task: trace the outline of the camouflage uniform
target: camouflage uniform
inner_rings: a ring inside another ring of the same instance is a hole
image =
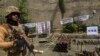
[[[27,51],[25,44],[23,47],[19,47],[15,46],[12,47],[7,49],[8,54],[6,55],[9,56],[25,56]],[[17,36],[12,33],[14,30],[15,30],[21,34],[25,39],[26,37],[25,33],[22,26],[23,25],[20,25],[16,27],[14,26],[11,27],[14,29],[9,30],[9,36],[10,37],[7,37],[11,39],[7,39],[5,40],[8,41],[14,41],[15,39],[13,38]],[[10,36],[11,35],[13,34],[15,36]]]
[[[7,55],[8,56],[25,56],[26,54],[26,46],[20,47],[13,46],[13,47],[6,49],[8,51],[6,52],[0,50],[1,51],[0,54],[4,54],[5,55],[1,55],[3,56]],[[18,26],[9,26],[13,29],[7,31],[9,32],[7,36],[4,37],[8,37],[4,40],[8,41],[12,41],[16,39],[11,39],[12,38],[17,36],[12,33],[14,29],[15,30],[17,31],[15,32],[20,32],[22,36],[26,39],[25,33],[23,29],[22,25],[19,24]],[[12,14],[10,13],[15,12],[20,13],[19,9],[17,7],[13,6],[9,6],[9,8],[8,6],[5,12],[6,12],[5,18],[6,16],[6,19],[8,15],[9,17],[9,14]],[[8,25],[10,24],[5,24]],[[7,40],[7,38],[8,38],[8,39]],[[7,54],[5,54],[5,53],[6,53]],[[9,38],[10,38],[10,39],[9,39]]]

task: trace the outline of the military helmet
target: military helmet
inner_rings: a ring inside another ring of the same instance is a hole
[[[19,9],[17,7],[13,6],[8,6],[10,7],[7,7],[5,11],[6,13],[5,12],[6,15],[4,16],[7,16],[12,13],[14,12],[19,13],[20,13]]]

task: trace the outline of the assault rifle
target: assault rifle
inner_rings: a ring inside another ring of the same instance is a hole
[[[22,38],[22,40],[24,40],[26,46],[33,55],[35,56],[35,54],[33,50],[33,48],[31,48],[31,47],[27,41],[26,42],[25,38]]]
[[[21,40],[23,40],[25,44],[26,48],[27,47],[29,51],[30,52],[35,56],[35,54],[32,47],[30,45],[27,41],[26,38],[29,38],[26,36],[21,36],[21,33],[17,31],[14,29],[12,33],[14,34],[12,35],[16,38],[14,39],[17,39],[21,37]]]

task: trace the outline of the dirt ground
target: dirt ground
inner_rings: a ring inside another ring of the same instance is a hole
[[[55,44],[51,42],[49,43],[39,43],[38,39],[39,40],[40,39],[35,38],[33,39],[29,39],[31,42],[32,43],[34,44],[35,48],[35,49],[39,50],[43,50],[45,52],[42,54],[36,54],[36,56],[66,56],[68,54],[66,53],[65,53],[61,52],[63,53],[59,52],[55,52],[53,51]],[[1,51],[0,49],[0,56],[6,56],[8,54],[4,51]],[[26,56],[35,56],[33,54],[28,52],[28,55]],[[33,42],[33,41],[34,41],[35,42]]]
[[[40,42],[42,43],[38,42],[42,39],[40,38],[36,38],[38,37],[34,38],[33,39],[33,44],[35,45],[35,49],[42,50],[45,52],[42,54],[36,54],[36,56],[69,56],[67,52],[59,52],[53,51],[56,44],[57,43],[51,42]],[[32,54],[32,52],[30,56],[34,56]],[[31,40],[32,42],[32,39]]]
[[[27,39],[31,42],[29,43],[32,44],[36,47],[34,48],[38,50],[42,50],[45,52],[42,54],[36,54],[36,56],[76,56],[75,53],[80,53],[80,52],[85,50],[90,51],[95,51],[95,47],[100,47],[100,44],[96,45],[93,44],[89,45],[83,44],[85,45],[79,45],[81,44],[78,45],[73,42],[72,41],[71,39],[71,44],[70,48],[72,49],[68,50],[68,52],[60,52],[54,51],[55,45],[56,47],[56,41],[55,43],[56,37],[55,38],[55,39],[50,38],[49,40],[45,38],[32,37],[34,38],[29,38]],[[0,56],[6,56],[5,52],[0,50]],[[35,56],[33,54],[28,52],[28,55],[26,56]],[[81,42],[82,39],[76,39]],[[86,40],[94,40],[92,39],[83,39]],[[51,39],[52,39],[52,41],[48,41]],[[44,42],[39,42],[42,40]],[[98,56],[97,54],[96,56]],[[45,40],[47,41],[44,41]],[[77,44],[77,41],[76,42]]]

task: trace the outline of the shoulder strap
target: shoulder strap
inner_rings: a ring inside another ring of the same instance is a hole
[[[11,25],[7,25],[9,26],[11,30],[11,34],[13,34],[17,32],[16,28],[15,30]]]
[[[15,40],[15,35],[17,32],[16,28],[15,30],[11,25],[8,25],[10,29],[9,32],[9,34],[13,35],[9,37],[8,40],[8,41],[12,41]]]

